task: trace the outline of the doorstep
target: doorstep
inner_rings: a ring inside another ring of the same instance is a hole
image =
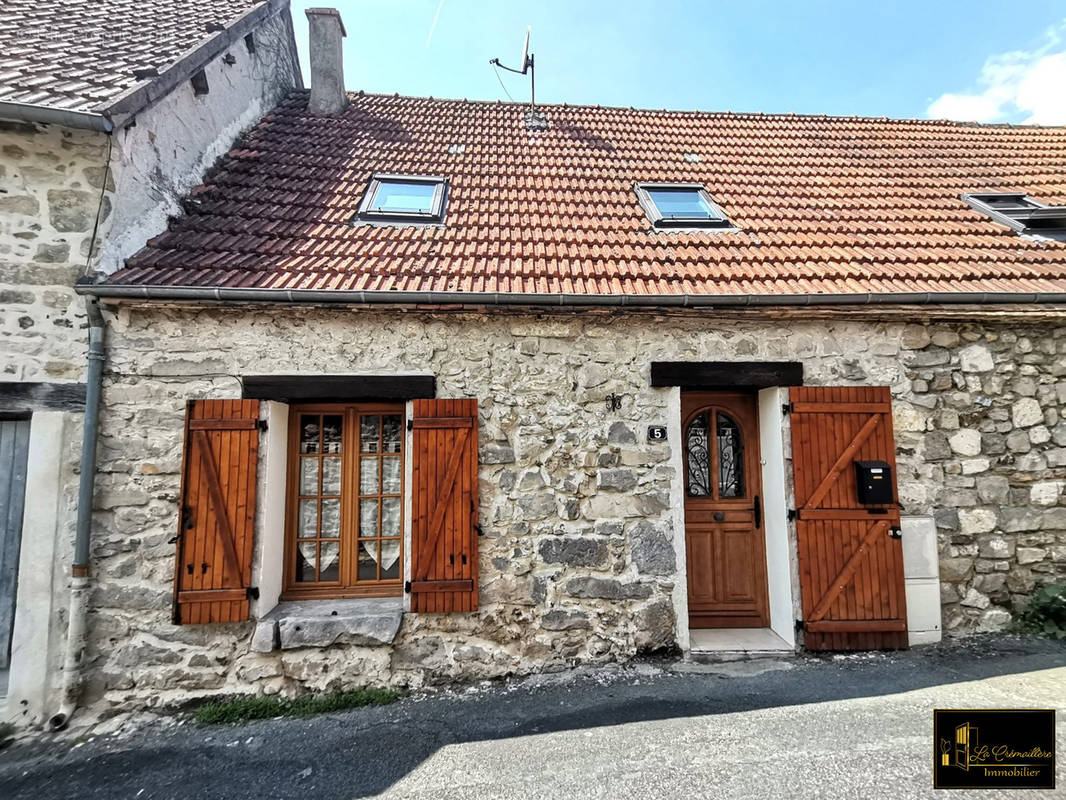
[[[731,660],[760,657],[781,657],[795,654],[795,648],[780,637],[769,628],[718,628],[714,629],[690,629],[690,647],[686,657],[698,660]]]
[[[268,652],[306,647],[326,647],[340,643],[364,646],[377,646],[390,645],[398,633],[403,613],[403,599],[399,597],[384,598],[359,598],[349,599],[290,601],[280,603],[257,623],[251,645],[253,652]]]

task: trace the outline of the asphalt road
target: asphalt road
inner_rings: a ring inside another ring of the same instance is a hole
[[[700,798],[985,798],[1066,797],[1066,776],[1059,766],[1059,789],[1051,792],[934,792],[931,785],[933,708],[1066,707],[1066,644],[1007,637],[907,652],[702,665],[651,662],[561,674],[408,698],[394,705],[315,717],[207,727],[171,719],[137,731],[88,739],[18,744],[0,753],[0,799],[111,798],[338,799],[381,795],[392,798]],[[1066,761],[1066,725],[1059,721],[1059,763]]]

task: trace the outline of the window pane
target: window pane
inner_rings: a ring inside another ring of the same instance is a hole
[[[335,542],[325,542],[321,544],[319,567],[319,581],[337,581],[339,577],[339,543]]]
[[[369,416],[364,416],[361,418],[360,439],[360,451],[366,453],[375,453],[379,452],[379,446],[380,417],[374,415]]]
[[[359,533],[360,537],[374,537],[378,536],[378,500],[374,499],[365,499],[360,501],[360,510]]]
[[[341,492],[341,474],[342,460],[338,457],[327,457],[322,459],[322,469],[323,473],[322,482],[322,496],[339,495]]]
[[[381,532],[382,536],[400,536],[400,498],[384,498],[381,502]]]
[[[383,417],[383,443],[382,452],[389,453],[397,453],[401,452],[401,415],[387,415]]]
[[[337,454],[341,453],[342,430],[343,424],[343,417],[339,415],[327,415],[323,417],[322,436],[323,452]]]
[[[297,534],[299,538],[313,538],[317,536],[318,500],[299,500],[299,511],[298,530]]]
[[[421,213],[430,214],[433,210],[433,200],[437,184],[433,183],[408,183],[381,181],[370,210],[375,211],[409,213]]]
[[[694,189],[648,189],[648,193],[663,217],[667,219],[674,218],[698,218],[702,219],[719,218],[703,198],[700,192]]]
[[[401,489],[401,471],[402,463],[400,458],[382,458],[383,486],[382,493],[387,494],[399,494]]]
[[[315,579],[315,562],[316,544],[313,542],[300,542],[298,547],[295,580],[299,582],[313,582]]]
[[[689,496],[703,497],[710,496],[708,430],[708,415],[704,413],[694,418],[687,429],[685,445],[688,473],[688,482],[687,489]]]
[[[379,485],[378,480],[379,459],[374,456],[365,456],[360,459],[360,479],[359,488],[360,494],[377,494]]]
[[[718,480],[719,498],[730,498],[744,496],[744,484],[741,433],[734,419],[723,413],[717,414]]]
[[[317,453],[319,441],[319,415],[300,415],[300,453]]]
[[[377,573],[378,541],[374,541],[362,542],[359,551],[357,580],[377,580]]]
[[[323,500],[321,503],[321,538],[340,538],[340,500]]]
[[[399,560],[400,548],[400,544],[399,540],[381,540],[381,575],[382,579],[395,579],[399,577],[399,571],[400,565]]]
[[[301,474],[300,485],[300,495],[316,495],[319,493],[318,478],[318,468],[319,462],[317,457],[301,458],[300,470]]]

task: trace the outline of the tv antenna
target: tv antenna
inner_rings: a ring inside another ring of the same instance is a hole
[[[529,74],[531,83],[531,91],[530,110],[535,111],[535,86],[534,63],[534,55],[529,52],[529,46],[531,30],[531,24],[527,28],[521,56],[521,69],[516,69],[503,65],[498,58],[491,59],[489,63],[495,67],[502,68],[513,73],[522,75]]]

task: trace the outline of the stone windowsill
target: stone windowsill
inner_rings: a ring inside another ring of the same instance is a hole
[[[399,597],[293,601],[279,603],[271,612],[257,622],[250,649],[257,652],[267,652],[305,647],[326,647],[336,644],[349,644],[365,646],[381,646],[391,644],[398,633],[403,613],[403,599]]]

